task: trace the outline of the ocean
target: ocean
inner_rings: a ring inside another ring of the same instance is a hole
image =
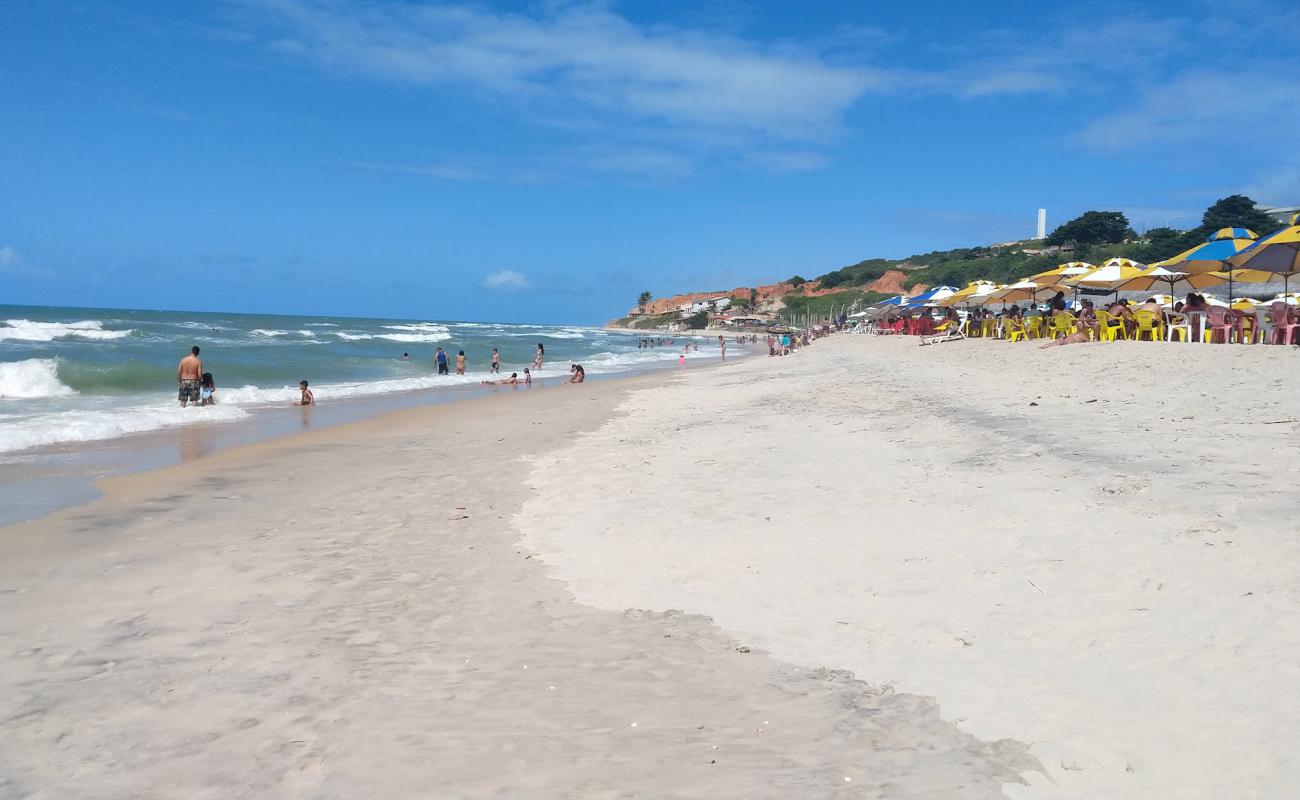
[[[640,349],[637,334],[580,326],[307,316],[289,316],[12,306],[0,306],[0,525],[25,520],[96,498],[95,481],[105,477],[186,462],[232,447],[304,430],[359,420],[415,405],[449,402],[510,389],[485,387],[492,348],[500,349],[503,377],[531,366],[537,344],[545,347],[544,367],[534,373],[535,389],[568,381],[571,363],[581,364],[591,379],[676,367],[687,336],[673,335],[674,345]],[[216,406],[181,408],[177,402],[176,364],[195,344],[218,389]],[[437,376],[433,355],[440,345],[453,356],[462,349],[467,355],[467,375]],[[693,365],[718,359],[716,337],[697,337],[688,358]],[[318,405],[296,414],[290,407],[304,378],[311,383]],[[727,355],[745,355],[744,347],[733,347]]]
[[[580,326],[334,317],[0,306],[0,454],[70,443],[100,441],[172,427],[217,422],[233,425],[298,398],[297,381],[308,379],[320,405],[382,395],[407,394],[414,404],[423,395],[461,392],[486,380],[492,348],[500,350],[503,376],[532,366],[536,345],[545,346],[545,362],[533,379],[555,382],[568,378],[571,363],[581,363],[589,375],[615,374],[676,365],[684,337],[676,336],[677,346],[639,349],[636,335]],[[196,344],[217,388],[217,406],[181,409],[176,398],[176,363]],[[452,355],[464,350],[468,365],[466,375],[437,376],[433,357],[439,345]],[[701,349],[688,355],[691,360],[717,356],[717,349],[700,338]]]

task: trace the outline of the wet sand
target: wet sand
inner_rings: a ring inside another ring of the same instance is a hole
[[[539,495],[525,484],[535,464],[607,425],[632,394],[684,379],[655,376],[505,395],[440,407],[422,408],[223,452],[180,466],[109,480],[99,502],[0,530],[0,791],[5,798],[710,797],[994,798],[1038,767],[1020,742],[979,740],[942,717],[936,700],[861,682],[832,665],[779,661],[697,613],[583,606],[521,543],[514,521],[528,500],[554,512],[556,526],[582,525],[591,507],[568,491]],[[646,517],[640,534],[651,541],[664,529]],[[738,366],[696,373],[722,382]],[[623,461],[634,466],[638,454],[623,448]]]

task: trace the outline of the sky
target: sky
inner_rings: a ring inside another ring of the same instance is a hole
[[[721,290],[825,272],[860,261],[1032,236],[1037,207],[1048,208],[1049,228],[1086,210],[1122,210],[1137,228],[1195,226],[1208,203],[1239,191],[1267,204],[1300,204],[1300,7],[1242,0],[1123,3],[819,2],[447,2],[292,0],[0,3],[0,303],[594,324],[624,314],[639,294]]]

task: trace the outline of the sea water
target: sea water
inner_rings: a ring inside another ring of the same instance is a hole
[[[101,441],[180,426],[215,423],[237,425],[298,398],[298,381],[308,380],[320,405],[378,396],[404,395],[416,403],[429,394],[449,394],[532,366],[537,344],[545,346],[544,368],[534,372],[534,380],[567,379],[571,364],[581,364],[589,375],[621,373],[676,365],[685,338],[677,336],[673,347],[638,348],[638,336],[583,326],[328,317],[0,306],[0,455],[56,445]],[[214,406],[181,408],[176,398],[176,367],[192,346],[200,347],[205,371],[213,373],[218,403]],[[718,358],[716,343],[700,338],[701,349],[687,354],[689,359]],[[453,374],[437,376],[434,358],[438,346],[447,351]],[[488,374],[492,348],[500,350],[502,376]],[[463,350],[467,358],[466,375],[454,375],[455,355]]]

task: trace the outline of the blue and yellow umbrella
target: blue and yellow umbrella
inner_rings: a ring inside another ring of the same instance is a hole
[[[1238,275],[1244,277],[1249,273],[1270,273],[1284,278],[1284,295],[1289,287],[1289,278],[1300,273],[1300,213],[1291,218],[1291,225],[1258,240],[1253,245],[1230,257],[1228,263],[1230,276]]]
[[[1254,232],[1244,228],[1233,227],[1220,229],[1210,236],[1206,242],[1177,255],[1153,265],[1174,272],[1181,272],[1192,275],[1226,270],[1229,259],[1246,250],[1256,243],[1258,236]],[[1232,296],[1232,274],[1228,271],[1229,302]]]

